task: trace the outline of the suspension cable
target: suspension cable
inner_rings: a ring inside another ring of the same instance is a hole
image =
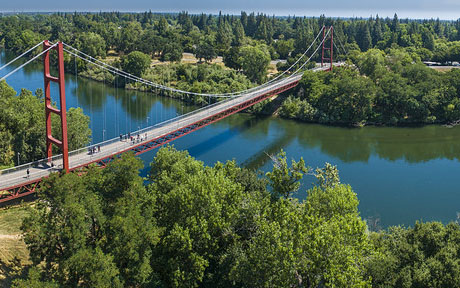
[[[158,84],[152,82],[138,77],[130,74],[126,75],[118,72],[122,70],[116,70],[108,68],[93,62],[64,48],[64,51],[77,57],[83,60],[100,68],[121,76],[125,77],[125,79],[128,79],[161,89],[165,91],[181,93],[190,95],[199,96],[208,96],[216,98],[229,98],[241,96],[243,92],[248,92],[252,90],[256,90],[268,85],[272,82],[278,79],[278,77],[262,85],[249,89],[238,92],[239,94],[234,93],[224,94],[211,94],[190,92],[177,89]],[[289,70],[287,70],[283,73],[285,73]]]
[[[334,39],[337,39],[340,45],[341,46],[344,53],[344,55],[348,54],[347,48],[346,50],[344,46],[342,43],[342,42],[339,37],[335,37]],[[335,45],[335,42],[334,43]],[[337,46],[336,47],[337,49]]]
[[[13,70],[1,78],[0,81],[5,80],[5,79],[13,74],[24,67],[24,66],[28,65],[28,64],[44,54],[56,46],[58,44],[54,44],[49,47],[23,64]]]
[[[20,58],[37,48],[38,46],[42,45],[43,42],[40,42],[34,46],[23,53],[6,64],[4,66],[0,67],[0,71],[2,70],[19,59]]]
[[[175,92],[198,96],[209,96],[217,98],[229,98],[232,96],[236,96],[240,95],[245,92],[256,90],[269,84],[275,81],[281,77],[289,71],[305,56],[315,43],[325,28],[324,25],[311,44],[299,58],[288,69],[284,71],[276,77],[265,83],[259,86],[236,92],[216,94],[202,93],[191,92],[173,88],[164,85],[158,84],[153,82],[136,76],[131,74],[112,66],[89,55],[65,43],[63,43],[65,46],[91,59],[96,62],[102,65],[98,65],[95,63],[78,55],[78,57],[103,69],[105,69],[113,73],[120,73],[132,80],[148,85],[167,90],[171,92]],[[77,56],[77,55],[67,49],[63,49],[67,52]]]
[[[320,47],[321,47],[325,40],[328,36],[332,28],[331,29],[330,27],[325,36],[312,55],[291,75],[295,75],[308,63],[318,51]]]

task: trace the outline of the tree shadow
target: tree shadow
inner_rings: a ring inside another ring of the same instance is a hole
[[[32,265],[26,265],[22,264],[21,258],[15,257],[10,261],[5,261],[2,259],[0,259],[0,288],[6,288],[11,287],[14,280],[17,279],[26,279],[28,271]]]

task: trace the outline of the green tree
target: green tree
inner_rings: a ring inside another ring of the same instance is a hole
[[[172,148],[160,149],[151,165],[150,178],[152,182],[148,189],[155,195],[157,200],[153,205],[159,208],[156,216],[164,228],[164,233],[160,240],[160,246],[154,253],[154,265],[161,276],[164,284],[170,287],[181,287],[216,286],[218,282],[226,283],[225,265],[221,264],[225,259],[229,247],[237,237],[234,226],[238,221],[238,208],[244,196],[241,186],[236,183],[227,175],[239,169],[232,163],[224,165],[218,163],[215,168],[204,167],[203,163],[195,160],[185,152],[179,152]]]
[[[180,43],[174,42],[170,42],[165,45],[161,55],[161,60],[164,61],[178,62],[182,59],[183,49]]]
[[[302,157],[299,162],[292,160],[291,167],[288,166],[286,158],[286,153],[282,150],[273,160],[274,163],[272,171],[265,174],[270,181],[270,186],[272,187],[276,197],[280,197],[289,198],[293,193],[297,192],[300,187],[299,181],[304,177],[302,176],[308,172],[311,169],[306,167]]]
[[[138,42],[139,38],[142,34],[142,28],[139,22],[129,22],[121,29],[120,42],[118,46],[119,46],[120,50],[124,52],[124,53],[128,53],[135,50],[136,48],[135,46]]]
[[[304,96],[309,102],[313,104],[317,104],[320,98],[326,90],[326,86],[323,81],[320,77],[320,74],[313,71],[305,71],[300,82],[300,84],[303,90]]]
[[[240,280],[245,287],[317,287],[321,285],[328,287],[370,287],[369,279],[365,274],[364,266],[366,258],[371,255],[371,248],[366,232],[366,225],[357,212],[358,202],[355,194],[349,186],[337,184],[332,186],[317,187],[309,190],[306,202],[301,204],[291,200],[282,198],[270,205],[269,211],[259,210],[256,218],[252,219],[253,230],[251,240],[246,243],[239,243],[233,251],[236,256],[236,267],[231,270],[230,278],[236,281]]]
[[[146,29],[142,35],[142,36],[137,45],[137,48],[142,52],[146,54],[153,55],[158,53],[163,50],[163,47],[165,43],[164,38],[158,35],[158,34],[155,30],[151,29]]]
[[[230,25],[227,21],[221,20],[218,26],[216,37],[216,41],[217,47],[215,47],[221,51],[224,51],[228,49],[231,43],[232,43],[233,33],[232,29]]]
[[[150,56],[143,53],[139,51],[134,51],[123,57],[121,59],[121,66],[124,71],[130,73],[139,77],[149,68],[151,63],[151,59]]]
[[[43,36],[40,34],[29,29],[21,30],[17,27],[9,32],[3,32],[3,37],[5,44],[5,48],[12,51],[21,53],[30,48],[34,46],[41,41],[43,41]],[[35,51],[31,53],[33,55],[39,52]]]
[[[17,97],[15,91],[3,81],[0,84],[0,133],[3,137],[0,146],[2,153],[0,165],[8,166],[16,163],[16,155],[20,156],[20,163],[30,162],[44,158],[46,154],[45,127],[45,117],[43,116],[44,102],[42,92],[36,91],[37,95],[33,95],[30,91],[23,89]],[[81,109],[70,108],[68,112],[68,141],[70,150],[81,148],[87,145],[90,139],[91,133],[89,127],[89,118],[85,115]],[[60,125],[53,125],[53,135],[60,135]],[[59,119],[55,114],[52,122],[58,123]]]
[[[129,286],[142,285],[154,285],[157,279],[150,267],[152,248],[158,240],[158,231],[150,209],[145,209],[152,197],[147,193],[138,174],[143,165],[129,153],[110,164],[103,171],[95,167],[88,168],[82,176],[75,173],[65,174],[52,174],[42,185],[39,201],[22,224],[24,239],[29,248],[31,260],[35,266],[43,267],[46,279],[55,281],[63,286],[80,287],[122,287],[124,283]],[[37,275],[29,275],[31,282]]]
[[[458,42],[451,42],[450,45],[448,53],[450,62],[451,61],[455,61],[460,62],[460,41],[456,41]]]
[[[240,70],[242,68],[240,63],[239,61],[239,57],[240,51],[238,46],[233,46],[223,54],[223,60],[224,64],[228,67],[236,70]]]
[[[195,53],[195,57],[199,59],[200,63],[203,58],[206,62],[210,62],[217,57],[217,54],[215,50],[213,44],[208,41],[202,41],[196,48]]]
[[[363,23],[363,25],[361,25],[360,32],[358,38],[360,39],[359,43],[362,51],[366,51],[372,48],[372,40],[369,27],[367,24]]]
[[[384,52],[380,50],[376,49],[371,49],[366,52],[360,55],[355,64],[358,66],[360,73],[368,76],[374,79],[379,78],[385,72],[384,61]]]
[[[334,94],[334,102],[332,102],[332,106],[341,106],[341,110],[335,110],[333,114],[337,115],[340,122],[349,123],[357,123],[364,122],[371,116],[372,110],[372,104],[375,96],[376,90],[374,83],[368,79],[362,77],[358,78],[348,78],[348,81],[346,76],[336,85],[337,89]]]
[[[243,70],[244,74],[253,82],[262,83],[266,77],[267,69],[270,62],[270,55],[264,47],[245,46],[240,49],[238,61]]]
[[[276,49],[276,51],[279,55],[281,59],[287,59],[290,54],[294,49],[294,41],[291,39],[287,40],[278,40],[275,45]]]
[[[373,243],[379,253],[372,257],[366,265],[368,275],[372,277],[372,285],[378,287],[460,287],[460,263],[459,252],[460,226],[456,223],[451,223],[447,225],[437,222],[425,223],[421,222],[417,222],[414,227],[408,228],[396,227],[392,227],[386,231],[372,234],[371,237]]]
[[[245,33],[244,28],[241,22],[242,21],[236,20],[234,26],[233,30],[234,38],[234,44],[235,46],[239,46],[243,45],[243,42],[245,37]]]
[[[59,288],[58,284],[53,281],[50,282],[42,280],[41,277],[39,269],[38,269],[34,267],[28,271],[27,279],[15,279],[12,287],[17,288],[27,288],[31,287],[38,288]]]
[[[75,42],[76,48],[85,53],[93,57],[97,57],[99,56],[105,58],[106,54],[106,42],[99,34],[91,32],[83,32],[78,35]]]
[[[431,32],[427,28],[423,28],[422,31],[422,37],[423,47],[431,51],[433,51],[435,47],[434,37]]]
[[[156,26],[157,32],[158,30],[159,35],[164,36],[166,35],[169,29],[168,30],[169,25],[166,19],[162,16],[158,22]]]

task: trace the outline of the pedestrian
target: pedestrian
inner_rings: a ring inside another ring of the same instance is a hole
[[[100,152],[101,148],[100,150],[100,145],[97,145],[98,152]]]
[[[131,135],[129,131],[128,134],[128,138],[131,138]]]
[[[27,169],[27,178],[31,177],[30,176],[30,171],[28,167]]]
[[[123,135],[121,134],[118,136],[120,137],[120,141],[122,141],[123,137]]]

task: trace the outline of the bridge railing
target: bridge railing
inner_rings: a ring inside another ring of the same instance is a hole
[[[17,166],[1,170],[0,171],[0,175],[4,175],[13,173],[22,170],[26,170],[26,169],[43,167],[48,166],[53,162],[57,162],[62,159],[62,154],[60,154],[52,157],[39,160],[32,162],[27,163]]]
[[[149,133],[152,130],[160,128],[176,121],[178,130],[183,125],[180,121],[188,117],[202,112],[207,110],[209,114],[213,113],[212,108],[220,105],[231,106],[230,102],[242,97],[247,97],[253,94],[265,93],[266,92],[287,84],[292,81],[285,81],[290,78],[294,81],[299,80],[294,77],[299,75],[291,75],[291,77],[285,78],[275,82],[270,86],[236,97],[229,98],[203,107],[185,114],[181,115],[136,131],[131,132],[131,135],[136,138],[137,134],[144,136],[146,132],[148,136],[143,142],[162,135],[153,135]],[[62,169],[62,154],[53,156],[50,160],[47,158],[7,169],[1,170],[0,174],[3,175],[25,170],[29,168],[36,168],[40,170],[31,172],[30,175],[31,179],[46,176],[51,171],[58,171]],[[122,147],[118,146],[107,150],[107,146],[120,141],[119,137],[111,139],[69,152],[69,158],[78,155],[89,155],[99,159],[101,156],[112,155],[122,151],[131,146],[129,139],[126,145]],[[0,188],[4,188],[12,186],[18,181],[25,177],[21,175],[7,180],[0,184]],[[71,167],[76,167],[88,163],[88,158],[81,157],[72,160]],[[98,145],[102,149],[99,153]],[[54,165],[50,166],[52,162]]]

